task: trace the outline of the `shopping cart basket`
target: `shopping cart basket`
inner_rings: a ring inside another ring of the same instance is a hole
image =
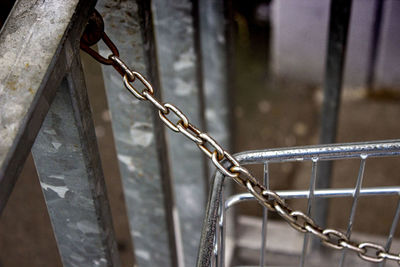
[[[369,158],[384,157],[398,157],[400,153],[400,140],[382,141],[374,142],[315,146],[268,150],[259,150],[240,153],[235,156],[238,161],[243,164],[264,164],[264,185],[269,188],[269,180],[277,177],[269,177],[268,166],[272,163],[297,162],[311,162],[310,183],[308,190],[276,191],[283,199],[303,198],[307,199],[307,214],[311,214],[314,200],[320,198],[338,198],[351,197],[353,200],[350,214],[339,214],[348,217],[347,237],[351,235],[358,199],[370,196],[382,196],[393,195],[397,202],[388,236],[382,245],[389,250],[393,244],[393,238],[400,215],[400,179],[398,179],[398,186],[365,188],[361,186],[364,175],[364,170]],[[227,211],[232,207],[244,201],[252,201],[255,205],[259,204],[250,193],[245,193],[227,196],[226,185],[229,181],[220,172],[216,172],[208,202],[206,216],[204,221],[197,267],[216,266],[228,266],[235,244],[231,245],[227,244],[226,233],[233,230],[233,226],[226,224],[232,221]],[[266,236],[268,214],[265,209],[261,225],[257,230],[259,231],[251,241],[258,243],[258,253],[254,260],[239,265],[254,266],[369,266],[369,263],[358,258],[356,253],[349,253],[346,249],[336,252],[331,252],[330,248],[322,249],[310,244],[310,236],[305,233],[300,246],[301,253],[294,259],[281,254],[281,257],[266,252],[266,245],[270,239],[271,234]],[[334,161],[343,159],[351,159],[360,161],[357,178],[354,188],[334,189],[315,189],[315,181],[317,177],[317,169],[320,161]],[[272,232],[272,235],[282,236],[281,240],[285,238],[283,232]],[[386,266],[398,266],[396,262],[387,261]],[[284,225],[286,232],[290,229],[289,225]],[[385,265],[385,260],[377,264],[381,266]],[[377,243],[383,240],[368,240]],[[315,253],[309,250],[320,251]]]

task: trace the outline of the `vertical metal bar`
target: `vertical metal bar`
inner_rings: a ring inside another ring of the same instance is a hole
[[[206,0],[202,1],[195,1],[197,8],[195,16],[199,30],[196,31],[198,39],[196,43],[200,46],[200,54],[199,61],[201,66],[200,79],[204,94],[203,98],[204,102],[203,104],[205,112],[205,129],[224,147],[229,150],[230,143],[229,126],[229,120],[228,116],[229,112],[229,108],[228,104],[229,100],[227,85],[228,70],[227,65],[227,47],[226,36],[225,1],[213,0]],[[233,217],[233,211],[230,212],[227,218],[223,202],[221,202],[221,212],[219,224],[220,240],[218,251],[219,252],[217,262],[218,266],[224,266],[225,254],[226,221]],[[225,185],[224,193],[229,195],[231,191],[230,183]],[[209,162],[209,173],[214,173],[215,169],[213,164]],[[231,224],[228,231],[232,231],[232,225]]]
[[[219,216],[218,225],[219,241],[217,251],[218,253],[216,259],[216,265],[219,267],[224,267],[225,265],[225,243],[226,223],[226,212],[227,210],[225,206],[225,201],[224,199],[225,191],[224,189],[221,193],[221,197],[222,201],[220,201],[219,206],[219,211],[218,218]]]
[[[32,149],[33,156],[53,227],[63,264],[67,266],[120,266],[119,259],[105,185],[89,104],[79,59],[79,53],[75,51],[71,71],[66,81],[62,83],[51,106]]]
[[[382,24],[383,13],[385,0],[375,0],[374,13],[374,20],[372,30],[372,35],[370,43],[371,44],[368,62],[367,71],[367,78],[366,85],[368,90],[372,90],[374,85],[375,77],[375,72],[377,60],[378,50],[381,32]]]
[[[398,202],[394,217],[392,221],[392,223],[388,237],[385,247],[386,251],[390,251],[391,246],[392,242],[394,236],[398,225],[400,220],[400,200],[399,198]],[[379,266],[380,267],[384,267],[386,262],[387,261],[383,261]]]
[[[364,175],[365,165],[367,156],[365,155],[361,155],[361,159],[359,171],[357,180],[353,196],[353,201],[347,229],[346,235],[349,239],[350,238],[356,212],[358,200],[359,197]],[[343,250],[339,266],[342,267],[344,264],[347,250]]]
[[[108,102],[112,117],[112,124],[129,221],[131,236],[134,243],[136,262],[138,266],[182,266],[182,260],[179,252],[180,230],[173,196],[166,152],[166,146],[163,129],[156,113],[152,106],[137,100],[125,90],[121,77],[114,69],[107,66],[102,66]],[[106,32],[119,48],[120,54],[127,65],[144,74],[152,83],[155,89],[155,93],[159,98],[160,90],[155,57],[151,13],[148,1],[131,1],[116,3],[110,0],[100,0],[97,7],[102,14],[105,22]],[[106,55],[110,53],[107,47],[100,44],[100,51]]]
[[[320,137],[320,143],[324,144],[335,142],[337,129],[339,107],[344,69],[344,65],[348,31],[351,11],[352,0],[331,0],[329,29],[327,49],[324,88],[324,97],[322,111]],[[332,161],[319,162],[318,173],[316,188],[326,188],[330,186],[330,182],[332,170]],[[315,210],[315,219],[320,225],[325,226],[328,212],[328,204],[327,200],[321,200]]]
[[[198,257],[196,267],[209,267],[211,263],[212,255],[214,247],[214,239],[216,234],[216,230],[218,226],[218,211],[220,204],[222,200],[222,193],[224,185],[224,176],[220,172],[216,172],[212,184],[212,189],[208,197],[207,207],[204,218],[200,243],[198,250]]]
[[[195,9],[192,2],[188,0],[170,0],[167,5],[164,0],[154,0],[152,6],[157,53],[163,98],[164,102],[171,102],[178,105],[183,112],[189,114],[192,123],[204,129],[203,125],[202,94],[199,79],[199,63],[195,40],[195,23],[193,15]],[[185,261],[185,266],[195,266],[202,221],[204,214],[206,199],[206,191],[208,183],[206,165],[202,153],[185,138],[168,130],[167,135],[168,147],[177,206],[180,220]]]
[[[210,134],[224,147],[229,150],[230,141],[229,130],[229,115],[228,75],[226,31],[226,25],[224,1],[216,0],[205,0],[203,1],[198,1],[199,15],[200,39],[201,49],[201,78],[204,91],[205,127]],[[215,171],[215,167],[211,164],[210,174]]]
[[[307,206],[307,216],[311,216],[313,201],[314,203],[314,193],[317,180],[317,164],[319,159],[317,158],[313,158],[312,161],[312,169],[310,183],[309,188],[309,192]],[[304,265],[307,252],[308,245],[309,239],[309,234],[305,232],[304,237],[303,243],[302,254],[300,260],[300,267],[303,267]]]
[[[219,251],[219,244],[221,241],[219,240],[220,236],[219,237],[220,231],[217,227],[215,234],[214,239],[215,237],[214,244],[214,248],[212,257],[211,261],[210,266],[211,267],[217,266],[216,267],[220,266],[219,263],[219,258],[221,255],[220,256],[218,249]]]
[[[267,225],[268,213],[268,209],[264,207],[263,208],[263,214],[262,225],[261,242],[260,261],[260,267],[263,267],[265,263],[266,244],[267,238]],[[269,182],[269,167],[268,162],[264,162],[263,182],[264,184],[268,191],[270,189]]]

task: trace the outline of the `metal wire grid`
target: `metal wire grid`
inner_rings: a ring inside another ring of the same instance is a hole
[[[400,140],[392,141],[382,141],[374,142],[330,145],[326,145],[269,150],[253,151],[237,154],[236,158],[243,164],[264,164],[264,174],[263,181],[266,187],[269,188],[269,163],[283,162],[312,161],[310,185],[308,190],[277,191],[283,199],[308,198],[306,214],[310,216],[315,198],[353,197],[353,201],[347,227],[346,236],[351,237],[359,196],[372,196],[395,195],[400,196],[400,186],[362,188],[365,167],[367,158],[395,156],[400,156]],[[197,266],[213,266],[224,267],[226,211],[235,205],[244,201],[255,200],[250,193],[237,194],[226,198],[224,196],[224,176],[218,171],[215,176],[207,207],[206,217],[204,222]],[[320,161],[330,161],[349,158],[360,159],[360,164],[355,188],[335,189],[314,189],[317,178],[317,166]],[[266,236],[268,212],[265,207],[263,211],[259,266],[265,266]],[[400,198],[399,198],[388,236],[384,247],[389,251],[400,217]],[[305,233],[299,266],[304,266],[309,242],[309,235]],[[338,266],[344,266],[347,251],[343,249]],[[386,262],[382,262],[378,266],[384,266]]]

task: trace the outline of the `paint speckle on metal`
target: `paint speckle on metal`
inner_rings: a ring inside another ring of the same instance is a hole
[[[133,172],[137,170],[133,164],[133,162],[132,157],[124,155],[120,155],[122,154],[118,155],[118,160],[121,162],[126,165],[127,169],[131,172]]]
[[[191,81],[185,81],[180,79],[176,79],[175,82],[175,88],[173,89],[174,93],[178,96],[185,96],[189,97],[192,93],[196,93],[196,90],[194,89],[195,85],[195,83]]]
[[[174,70],[177,71],[181,71],[185,70],[189,68],[193,68],[195,65],[195,61],[196,59],[193,48],[190,48],[189,50],[179,55],[178,59],[177,61],[173,63]]]
[[[58,150],[61,146],[62,144],[58,142],[52,142],[52,146],[56,149],[54,150]]]
[[[65,186],[56,186],[50,185],[42,182],[40,183],[42,188],[42,189],[47,191],[50,190],[56,193],[60,198],[64,198],[66,193],[68,190],[69,189]]]
[[[149,146],[152,143],[154,135],[152,131],[153,131],[153,126],[149,123],[135,122],[130,128],[130,130],[132,145],[140,146],[145,147]]]
[[[44,133],[52,135],[56,135],[56,133],[54,129],[50,129],[48,130],[44,130]]]
[[[96,234],[100,233],[98,226],[89,221],[85,220],[78,222],[77,223],[77,227],[82,233],[86,234],[90,233],[94,233]]]
[[[136,255],[141,258],[143,258],[143,259],[148,261],[149,259],[150,261],[150,257],[151,257],[149,252],[148,251],[140,250],[136,250]]]

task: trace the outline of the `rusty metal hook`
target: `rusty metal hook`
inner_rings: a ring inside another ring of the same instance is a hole
[[[117,64],[109,57],[113,56],[119,57],[119,51],[115,45],[107,35],[104,31],[104,22],[102,17],[100,13],[96,10],[94,10],[88,21],[82,36],[80,40],[80,48],[86,52],[99,62],[106,65],[111,65],[123,76],[125,75],[125,71]],[[110,56],[106,58],[99,54],[99,53],[90,47],[97,43],[101,40],[107,45],[111,52]]]

